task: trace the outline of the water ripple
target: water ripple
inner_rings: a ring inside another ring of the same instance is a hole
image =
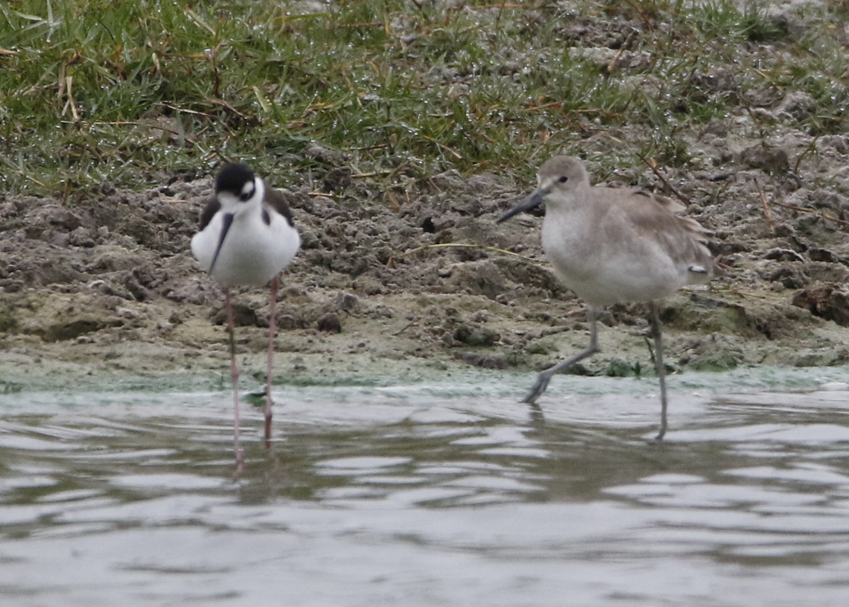
[[[702,386],[673,393],[672,428],[663,444],[653,440],[658,408],[648,382],[606,382],[620,390],[594,395],[586,378],[564,378],[533,413],[493,380],[479,394],[473,387],[430,385],[338,388],[288,388],[280,394],[272,449],[263,447],[261,411],[245,410],[246,471],[233,481],[232,430],[227,394],[4,395],[0,403],[0,596],[22,606],[120,604],[133,607],[186,604],[235,605],[277,604],[358,606],[367,604],[442,605],[562,605],[565,596],[578,605],[706,605],[807,604],[814,594],[818,606],[844,606],[847,592],[843,573],[849,566],[849,392],[831,371],[828,387],[809,393],[747,393],[713,396]]]

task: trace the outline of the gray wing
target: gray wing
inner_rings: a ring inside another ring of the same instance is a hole
[[[623,197],[621,204],[627,205],[629,220],[639,232],[650,233],[652,238],[674,259],[690,264],[692,272],[714,275],[715,264],[707,245],[707,232],[695,219],[678,215],[681,211],[685,210],[683,206],[664,197],[639,191]]]

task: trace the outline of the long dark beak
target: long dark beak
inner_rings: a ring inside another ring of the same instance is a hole
[[[223,215],[223,225],[222,227],[218,245],[214,256],[207,273],[208,275],[212,274],[214,268],[220,252],[226,236],[230,228],[234,218],[234,213],[227,213]]]
[[[498,225],[499,224],[507,220],[520,213],[528,211],[543,203],[545,193],[542,189],[537,189],[530,195],[519,205],[506,213],[497,220]]]

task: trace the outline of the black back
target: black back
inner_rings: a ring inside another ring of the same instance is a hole
[[[278,190],[271,188],[264,180],[265,188],[265,197],[264,202],[270,206],[278,213],[284,217],[289,225],[294,227],[294,225],[291,211],[283,195]]]
[[[200,231],[203,231],[211,221],[215,214],[219,211],[221,207],[220,203],[216,197],[208,199],[202,212],[200,218]]]

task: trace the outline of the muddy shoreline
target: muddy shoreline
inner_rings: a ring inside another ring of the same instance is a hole
[[[277,315],[277,371],[280,382],[356,381],[356,376],[415,375],[417,368],[444,369],[469,365],[492,369],[539,370],[587,344],[584,305],[557,283],[539,249],[540,217],[526,216],[497,227],[495,221],[528,187],[494,174],[465,176],[450,170],[415,186],[402,201],[379,192],[364,192],[355,184],[322,192],[285,190],[304,246],[285,274]],[[0,269],[0,365],[5,383],[16,389],[69,385],[91,374],[186,374],[216,381],[226,369],[227,353],[220,290],[197,269],[187,246],[213,181],[207,177],[136,192],[107,190],[68,207],[57,198],[5,195],[0,201],[3,230]],[[714,233],[712,248],[728,273],[703,290],[682,291],[662,304],[668,362],[674,372],[726,370],[745,365],[809,366],[840,365],[849,360],[849,329],[845,328],[848,247],[840,218],[848,207],[849,175],[844,166],[849,138],[841,138],[843,148],[822,137],[815,144],[822,152],[798,174],[769,174],[747,165],[745,154],[737,153],[735,170],[663,171],[664,180],[689,202],[689,213]],[[602,315],[601,353],[576,369],[577,373],[620,376],[651,373],[643,305],[616,305]],[[267,289],[243,289],[237,294],[238,349],[248,375],[262,381]],[[665,187],[649,168],[609,174],[607,184]],[[706,148],[729,148],[729,141],[719,142],[714,125],[692,143]],[[812,172],[840,181],[840,189],[806,188],[800,184],[819,181]],[[797,131],[795,146],[783,148],[790,158],[804,150],[807,136]],[[594,178],[603,168],[591,160],[587,162]]]
[[[726,272],[706,289],[681,292],[661,304],[670,372],[721,371],[749,365],[800,367],[845,365],[849,359],[849,136],[826,128],[836,118],[809,93],[764,80],[743,87],[748,69],[773,63],[795,69],[792,41],[825,29],[816,13],[775,6],[755,15],[772,34],[762,39],[734,38],[731,63],[695,64],[683,90],[692,97],[668,116],[667,131],[622,116],[612,121],[568,109],[570,131],[514,134],[540,142],[536,152],[496,171],[448,171],[423,177],[400,158],[390,180],[382,170],[362,172],[351,152],[312,142],[273,157],[290,182],[263,175],[286,194],[304,245],[285,275],[277,315],[277,378],[279,382],[318,383],[388,375],[415,378],[417,371],[479,368],[532,373],[586,346],[587,328],[584,305],[556,281],[539,248],[541,216],[523,216],[498,227],[494,221],[532,187],[529,171],[557,153],[583,157],[594,184],[649,189],[681,201],[691,216],[712,232],[711,248]],[[0,192],[0,389],[73,388],[93,378],[155,377],[161,386],[168,374],[197,379],[199,385],[219,385],[228,368],[221,291],[199,271],[188,250],[204,200],[213,189],[209,158],[201,169],[181,172],[163,167],[136,180],[156,185],[138,192],[105,185],[85,193],[67,190],[48,196]],[[593,61],[600,78],[614,77],[623,91],[650,98],[668,92],[649,66],[667,52],[642,40],[640,33],[655,26],[641,10],[612,10],[565,14],[557,32],[569,55]],[[600,354],[574,369],[576,373],[619,376],[651,374],[644,305],[619,305],[601,317]],[[266,289],[242,289],[237,295],[237,345],[247,376],[261,383],[266,337]],[[526,55],[503,48],[493,59],[506,62],[494,71],[520,87],[525,73],[543,78],[552,49],[529,49]],[[421,77],[431,86],[462,97],[468,73],[437,68]],[[723,101],[729,115],[702,123],[692,114],[687,102]],[[537,31],[545,13],[534,10],[522,15],[534,26],[516,34]],[[494,10],[465,7],[487,24],[496,18]],[[552,102],[551,112],[568,111]]]

